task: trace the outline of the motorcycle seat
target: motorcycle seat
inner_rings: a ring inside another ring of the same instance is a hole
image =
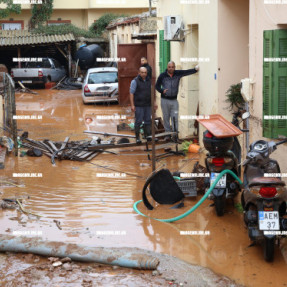
[[[270,185],[285,186],[285,182],[281,180],[278,178],[259,177],[256,177],[252,179],[252,180],[249,184],[248,183],[249,187],[261,185]]]

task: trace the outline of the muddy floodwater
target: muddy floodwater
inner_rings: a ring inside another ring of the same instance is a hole
[[[133,211],[133,203],[141,199],[141,192],[146,178],[151,172],[151,164],[143,147],[136,147],[128,150],[120,149],[114,150],[117,154],[100,154],[90,162],[81,162],[65,160],[58,161],[52,166],[50,158],[44,155],[38,158],[25,156],[16,158],[12,155],[7,156],[4,170],[1,171],[1,182],[0,193],[2,198],[21,198],[24,208],[42,216],[38,218],[32,215],[27,216],[18,210],[0,209],[0,233],[10,235],[16,232],[24,234],[33,234],[49,240],[84,244],[91,246],[122,247],[136,247],[172,255],[190,263],[209,268],[215,272],[229,277],[238,283],[248,286],[287,286],[285,274],[286,264],[284,253],[277,247],[274,263],[266,263],[263,258],[263,249],[259,246],[249,247],[250,243],[243,221],[242,214],[230,204],[224,217],[217,217],[214,208],[210,206],[211,202],[206,200],[195,212],[181,220],[173,223],[166,223],[144,218]],[[84,105],[79,91],[58,91],[38,90],[39,95],[16,94],[17,115],[37,115],[36,119],[23,119],[17,121],[20,132],[28,131],[30,138],[36,140],[49,139],[55,141],[63,141],[68,136],[73,140],[92,139],[92,134],[82,133],[85,130],[117,133],[117,124],[123,122],[130,123],[132,116],[130,110],[116,105]],[[156,164],[158,168],[163,166],[173,171],[179,170],[190,173],[197,155],[190,154],[186,157],[174,156],[163,159]],[[162,214],[166,217],[173,217],[187,210],[199,200],[199,196],[195,199],[185,199],[185,209],[177,210],[162,208]],[[36,173],[40,177],[13,177],[13,173]],[[205,231],[206,235],[181,235],[180,231]],[[148,212],[141,203],[138,208],[144,212]],[[12,182],[18,186],[7,185],[5,181]],[[113,116],[113,119],[106,117],[100,116]],[[203,156],[199,156],[202,163]],[[130,133],[123,131],[119,133]]]

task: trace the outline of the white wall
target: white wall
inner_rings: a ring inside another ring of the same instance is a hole
[[[271,140],[262,137],[262,128],[263,106],[263,96],[262,92],[263,82],[263,30],[287,29],[287,5],[266,5],[261,1],[250,1],[250,29],[249,40],[250,44],[249,57],[250,61],[249,65],[250,73],[249,77],[255,81],[253,89],[254,93],[254,101],[250,104],[252,116],[250,123],[250,142],[260,139]],[[280,164],[282,173],[287,173],[287,162],[285,161],[287,150],[287,145],[285,144],[279,147],[272,155],[273,158],[278,160],[279,164]],[[286,24],[283,26],[278,24]],[[282,178],[286,181],[286,179]]]

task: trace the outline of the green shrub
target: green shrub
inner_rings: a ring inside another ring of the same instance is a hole
[[[7,4],[7,5],[6,9],[0,9],[0,19],[7,18],[11,13],[20,14],[21,12],[21,5],[19,4],[13,4],[13,0],[0,0],[0,4],[5,3],[3,4]]]
[[[96,35],[101,36],[104,31],[111,21],[121,17],[125,17],[128,15],[119,15],[111,13],[107,13],[103,15],[102,15],[98,20],[89,27],[89,31],[96,34]]]
[[[245,102],[241,94],[241,83],[239,83],[237,84],[231,85],[229,89],[228,89],[226,93],[226,98],[227,96],[226,102],[230,104],[229,109],[232,110],[235,105],[238,109],[242,108]]]
[[[55,35],[55,34],[59,35],[72,33],[74,36],[79,37],[93,38],[96,37],[95,33],[93,33],[84,29],[79,28],[71,24],[61,24],[63,25],[40,26],[37,28],[32,30],[32,33],[40,33],[48,35]]]

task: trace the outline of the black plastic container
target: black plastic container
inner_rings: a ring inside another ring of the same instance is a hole
[[[219,138],[218,138],[214,136],[207,130],[203,133],[203,139],[204,147],[209,151],[211,155],[223,154],[225,153],[232,148],[233,142],[234,141],[233,137]]]
[[[80,47],[76,53],[76,55],[75,57],[77,61],[79,58],[79,65],[82,70],[86,70],[93,67],[97,67],[98,63],[97,62],[97,58],[99,58],[103,57],[104,53],[104,52],[100,46],[96,44],[92,44],[92,45]]]

